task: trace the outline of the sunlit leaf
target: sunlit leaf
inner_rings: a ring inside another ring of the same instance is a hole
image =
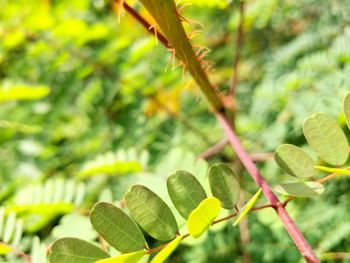
[[[197,238],[203,234],[211,225],[212,223],[218,215],[219,214],[221,205],[219,199],[218,199],[214,197],[208,197],[200,203],[198,207],[194,210],[193,210],[188,219],[188,228],[189,232],[192,237]]]
[[[274,157],[277,163],[284,171],[293,176],[303,178],[311,178],[314,174],[314,163],[311,157],[307,154],[300,148],[290,144],[283,144],[278,147],[275,152]]]
[[[80,239],[74,238],[64,238],[56,241],[52,246],[51,251],[49,255],[49,259],[50,263],[63,263],[61,262],[70,263],[93,263],[98,260],[110,257],[108,253],[105,252],[99,248],[95,246],[90,243]]]
[[[162,199],[149,189],[141,185],[133,185],[128,191],[125,195],[125,199],[126,205],[130,212],[132,216],[141,227],[149,234],[156,239],[160,240],[165,241],[172,239],[176,236],[178,229],[177,223],[173,214],[170,209],[167,205]]]
[[[216,164],[211,166],[209,170],[209,181],[211,190],[213,195],[220,200],[223,208],[230,209],[234,208],[239,198],[240,188],[239,182],[233,172],[229,167],[224,164]]]
[[[325,189],[323,185],[317,182],[298,182],[296,183],[288,183],[279,185],[275,187],[276,191],[285,195],[297,197],[316,197],[320,195],[324,192]]]
[[[335,166],[344,164],[347,161],[349,153],[349,145],[346,137],[342,130],[336,121],[330,117],[322,113],[317,113],[306,119],[304,124],[303,131],[308,143],[313,150],[318,154],[321,159],[330,164]]]
[[[335,173],[341,175],[350,175],[350,170],[348,169],[340,168],[336,168],[320,166],[316,165],[315,167],[314,165],[314,168],[320,171],[326,172],[329,173]]]
[[[188,172],[182,170],[178,170],[167,179],[167,187],[169,195],[174,205],[179,212],[183,217],[187,219],[190,214],[199,204],[202,201],[207,197],[205,191],[201,185],[198,181],[193,175]]]
[[[136,263],[138,262],[145,256],[146,252],[145,250],[142,250],[138,251],[121,255],[109,258],[96,261],[94,262],[97,263]]]
[[[90,214],[90,221],[94,227],[98,232],[110,245],[118,250],[123,253],[127,253],[136,251],[141,250],[146,247],[146,242],[141,231],[128,215],[124,213],[121,209],[110,203],[100,202],[95,205],[92,210]]]
[[[0,87],[0,102],[14,101],[19,100],[35,100],[40,99],[46,96],[50,93],[50,88],[46,86],[42,86],[32,87],[24,85],[15,85],[17,86],[5,87]]]
[[[234,222],[233,225],[234,226],[238,225],[241,221],[249,212],[253,207],[257,201],[262,191],[262,189],[260,188],[251,199],[247,202],[245,206],[241,208],[237,218]]]
[[[13,250],[14,249],[9,246],[5,244],[1,243],[0,244],[0,255],[5,255],[13,251]]]
[[[171,254],[180,244],[183,238],[182,236],[178,236],[172,241],[164,248],[152,259],[151,263],[163,263]]]

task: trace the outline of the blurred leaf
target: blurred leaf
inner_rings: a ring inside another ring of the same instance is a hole
[[[300,148],[290,144],[283,144],[278,147],[275,152],[274,157],[277,163],[284,171],[293,176],[303,178],[308,178],[313,177],[314,173],[314,163],[311,157],[307,154]]]
[[[188,228],[189,232],[192,237],[197,238],[201,236],[211,225],[212,223],[218,215],[219,214],[221,205],[219,199],[218,199],[214,197],[208,197],[200,203],[198,207],[194,210],[193,210],[188,219]]]
[[[313,167],[316,169],[324,172],[331,173],[335,173],[341,175],[350,175],[350,170],[346,169],[338,168],[332,168],[330,167],[318,166],[317,165]]]
[[[257,201],[262,191],[261,187],[255,194],[245,205],[245,206],[240,209],[237,219],[234,221],[233,226],[234,226],[238,225],[241,221],[249,212],[253,207]]]
[[[344,164],[347,161],[349,153],[349,145],[346,137],[342,130],[339,126],[337,122],[333,119],[325,114],[321,113],[317,113],[306,119],[303,129],[306,139],[312,149],[318,154],[321,159],[330,164],[336,166]]]
[[[147,188],[143,186],[139,185],[134,185],[129,189],[125,195],[125,199],[126,205],[130,212],[132,216],[141,227],[150,235],[156,239],[160,240],[165,241],[169,240],[175,237],[178,230],[178,226],[174,216],[172,212],[165,202],[161,199],[153,192]]]
[[[97,233],[92,227],[88,218],[85,216],[78,214],[68,214],[64,216],[63,216],[61,220],[60,219],[60,224],[53,228],[52,233],[53,236],[57,238],[61,238],[69,236],[69,237],[73,237],[80,238],[86,240],[92,241],[96,239],[97,237]]]
[[[92,210],[90,214],[90,221],[94,227],[98,232],[111,246],[115,248],[119,251],[123,253],[127,253],[136,251],[141,250],[147,246],[146,242],[141,231],[128,215],[126,215],[123,211],[112,204],[104,202],[100,202],[95,205]]]
[[[50,263],[63,263],[61,262],[70,263],[94,263],[95,261],[109,257],[109,254],[108,254],[99,248],[87,242],[80,239],[74,238],[64,238],[58,240],[52,245],[50,254],[49,255],[49,259]]]
[[[97,263],[136,263],[138,262],[145,256],[146,252],[145,250],[142,250],[138,251],[121,255],[109,258],[96,261],[94,262]]]
[[[7,245],[3,243],[0,243],[0,255],[5,255],[13,251],[13,249]]]
[[[211,190],[214,197],[218,198],[221,202],[221,206],[226,209],[233,209],[237,203],[239,198],[240,192],[240,187],[239,182],[233,172],[229,167],[224,164],[215,164],[210,167],[209,172],[209,181]]]
[[[280,193],[291,196],[298,197],[316,197],[320,195],[324,192],[325,189],[323,185],[317,182],[300,182],[296,183],[292,183],[282,184],[275,187],[275,190]]]
[[[14,85],[16,86],[6,87],[0,87],[0,102],[5,102],[21,100],[35,100],[40,99],[46,96],[50,93],[50,88],[46,86],[34,86],[34,87],[23,85]]]
[[[182,236],[178,236],[168,244],[152,259],[151,263],[162,263],[167,260],[167,259],[180,244],[183,238]]]
[[[345,115],[347,124],[350,130],[350,92],[346,94],[343,101],[343,111]]]
[[[169,195],[174,205],[181,215],[186,219],[187,219],[190,214],[199,204],[202,201],[207,197],[205,191],[201,185],[195,177],[190,173],[183,170],[178,170],[173,174],[168,177],[167,182],[167,187]]]

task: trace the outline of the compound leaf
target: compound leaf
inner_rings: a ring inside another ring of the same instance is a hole
[[[210,227],[212,223],[218,215],[219,214],[221,205],[220,200],[214,197],[208,197],[200,203],[198,207],[194,210],[193,210],[188,219],[188,227],[189,233],[192,237],[197,238],[200,236]]]
[[[210,186],[213,196],[217,198],[221,201],[221,205],[223,208],[230,209],[234,208],[239,198],[240,188],[239,182],[233,172],[229,167],[224,164],[216,164],[211,166],[209,170],[209,180]]]
[[[167,187],[169,195],[174,205],[180,214],[186,219],[187,219],[190,214],[199,204],[202,201],[207,197],[205,191],[201,185],[195,177],[190,173],[186,171],[180,170],[170,176],[167,180]]]
[[[155,256],[151,262],[152,263],[163,263],[171,254],[180,244],[183,238],[182,236],[178,236],[172,241]]]
[[[300,148],[296,146],[289,144],[283,144],[278,147],[275,152],[274,157],[277,163],[284,171],[293,176],[303,178],[311,178],[314,174],[314,163],[311,157]]]
[[[80,239],[74,238],[64,238],[56,241],[52,246],[51,251],[49,257],[49,263],[63,263],[61,262],[69,263],[93,263],[98,260],[110,257],[111,256],[99,248],[95,246],[90,243]]]
[[[142,233],[138,227],[130,217],[121,210],[121,209],[110,203],[104,202],[100,202],[95,205],[92,210],[90,215],[90,219],[91,223],[96,230],[111,246],[115,248],[119,251],[123,253],[127,253],[136,251],[141,250],[146,247],[146,242]]]
[[[298,182],[296,183],[292,183],[282,184],[275,187],[275,190],[280,193],[291,196],[298,197],[315,197],[320,195],[324,192],[325,188],[324,187],[321,183],[315,182]]]
[[[141,185],[133,185],[128,191],[125,195],[125,199],[126,205],[130,212],[132,216],[141,227],[150,235],[156,239],[160,240],[165,241],[172,239],[176,236],[178,229],[177,223],[174,216],[172,212],[165,202],[162,199],[149,189]]]
[[[335,166],[344,164],[347,161],[349,153],[349,145],[346,137],[342,130],[336,121],[332,118],[322,113],[317,113],[306,119],[303,128],[306,139],[312,149],[318,154],[321,159],[330,164]]]

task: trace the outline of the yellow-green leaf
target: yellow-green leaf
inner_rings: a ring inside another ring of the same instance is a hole
[[[0,255],[5,255],[11,252],[12,251],[14,250],[9,246],[5,245],[7,244],[1,243],[0,244]]]
[[[146,253],[146,251],[145,250],[142,250],[138,251],[121,255],[120,255],[113,257],[99,260],[94,262],[95,263],[136,263],[140,261],[144,256]]]
[[[183,238],[182,236],[178,236],[172,241],[155,256],[151,262],[152,263],[163,263],[170,255],[180,244]]]
[[[350,91],[349,94],[348,92],[344,98],[343,103],[343,110],[346,120],[348,126],[350,129]]]
[[[257,201],[261,193],[262,189],[260,188],[257,192],[246,204],[240,211],[237,218],[233,224],[233,226],[235,226],[240,223],[240,222],[249,212],[253,207]]]
[[[5,87],[0,87],[0,102],[14,101],[19,100],[33,100],[40,99],[46,96],[50,93],[50,88],[46,86],[40,86],[34,87],[23,85],[15,85],[17,86]]]
[[[218,199],[214,197],[209,197],[202,201],[199,205],[195,210],[193,210],[188,219],[188,228],[189,232],[192,237],[197,238],[201,235],[207,230],[218,215],[220,211],[221,204],[219,200],[220,199]]]
[[[335,166],[342,165],[347,161],[349,153],[349,145],[346,137],[344,133],[338,124],[337,121],[325,114],[321,113],[317,113],[306,119],[304,125],[303,130],[307,141],[310,146],[318,155],[321,159],[330,164]]]

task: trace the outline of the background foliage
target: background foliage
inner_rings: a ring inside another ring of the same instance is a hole
[[[87,217],[89,210],[96,201],[112,201],[118,204],[127,188],[134,183],[142,183],[166,199],[165,178],[178,169],[186,169],[203,181],[209,164],[218,161],[233,161],[235,155],[228,149],[206,161],[196,159],[197,155],[222,138],[223,134],[191,78],[179,69],[171,70],[170,52],[159,46],[127,13],[118,25],[117,6],[108,0],[50,1],[0,0],[0,199],[1,203],[0,222],[9,233],[0,233],[0,239],[31,254],[35,263],[46,262],[46,247],[59,237],[74,236],[93,241],[97,241],[97,234],[90,225]],[[340,115],[341,99],[350,86],[350,11],[347,0],[326,1],[306,0],[291,1],[271,0],[247,0],[246,4],[244,45],[242,51],[238,91],[239,114],[237,120],[237,130],[250,153],[271,152],[281,143],[291,143],[303,147],[306,143],[302,133],[302,124],[305,118],[316,111],[322,111],[337,119],[342,126],[346,127],[344,116]],[[297,262],[300,256],[273,212],[267,209],[249,216],[251,242],[246,248],[241,247],[239,230],[229,225],[221,227],[200,240],[200,244],[181,246],[171,258],[173,262],[242,262],[242,251],[247,248],[254,262]],[[287,206],[299,226],[319,255],[329,252],[350,252],[349,195],[349,180],[329,183],[322,198],[297,200]],[[210,73],[210,77],[222,92],[228,89],[231,76],[235,37],[238,25],[238,1],[201,1],[189,0],[193,5],[184,9],[183,16],[202,22],[204,29],[193,41],[212,50],[208,58],[216,66]],[[259,165],[263,174],[272,185],[288,179],[271,159]],[[235,164],[247,199],[256,191],[248,176]],[[13,253],[2,256],[5,262],[24,262]],[[137,1],[130,1],[144,16],[149,17]],[[157,242],[150,238],[149,245]]]

